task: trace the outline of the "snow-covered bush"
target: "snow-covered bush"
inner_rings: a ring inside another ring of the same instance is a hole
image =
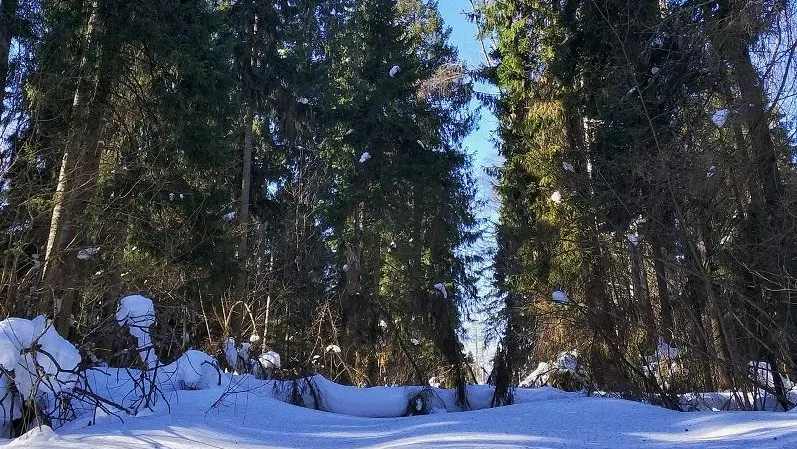
[[[589,385],[586,374],[578,359],[578,352],[574,350],[560,353],[555,361],[544,362],[540,362],[537,367],[520,382],[519,386],[526,388],[540,387],[545,385],[552,386],[567,391],[577,391],[585,388]]]
[[[158,359],[153,347],[149,328],[155,323],[155,317],[154,304],[152,300],[146,297],[139,295],[130,295],[121,299],[119,307],[116,313],[116,317],[117,323],[121,326],[128,326],[130,334],[136,339],[138,344],[137,349],[144,364],[148,370],[154,369],[158,364]]]
[[[241,374],[249,373],[260,379],[270,378],[274,371],[281,368],[281,362],[280,355],[274,351],[266,351],[257,356],[253,356],[250,343],[242,343],[238,348],[234,338],[230,337],[225,340],[222,350],[225,360],[230,368],[234,373]]]
[[[55,416],[64,403],[61,401],[62,393],[71,391],[78,382],[77,371],[81,358],[77,349],[57,333],[52,324],[43,316],[39,316],[32,320],[17,318],[10,318],[0,321],[0,367],[3,371],[0,375],[0,425],[6,433],[12,421],[23,417],[24,410],[46,420]]]

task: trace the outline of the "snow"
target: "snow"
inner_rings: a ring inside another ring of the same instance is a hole
[[[371,155],[368,153],[370,152],[363,152],[359,160],[359,163],[364,163],[367,161],[371,158]]]
[[[563,168],[567,171],[571,172],[575,172],[575,169],[573,165],[568,162],[564,161],[563,162]]]
[[[226,360],[229,366],[235,368],[237,365],[237,361],[238,353],[236,347],[235,338],[230,337],[225,340],[223,347],[223,352]]]
[[[281,366],[281,362],[280,355],[273,351],[267,351],[259,356],[258,359],[261,366],[265,369],[279,369]],[[339,347],[338,350],[339,353]]]
[[[444,299],[447,299],[448,294],[444,284],[442,283],[436,283],[434,286],[435,289],[439,291],[440,291],[443,296]]]
[[[379,327],[383,329],[387,329],[388,325],[387,324],[384,320],[380,320],[379,325]]]
[[[0,365],[6,372],[1,373],[0,386],[0,435],[6,434],[9,421],[21,417],[20,402],[34,400],[47,415],[53,415],[59,407],[58,395],[63,391],[71,391],[77,383],[77,369],[81,359],[77,349],[57,333],[51,322],[42,315],[30,320],[15,318],[10,318],[0,321]],[[13,379],[14,389],[10,388],[9,379]]]
[[[346,133],[344,134],[347,136],[348,136],[354,133],[354,129],[348,129]]]
[[[554,290],[552,293],[552,301],[559,304],[567,304],[570,302],[570,298],[568,297],[566,293],[560,290]]]
[[[173,388],[178,389],[207,389],[219,384],[219,371],[216,362],[214,358],[200,351],[194,350],[188,350],[177,360],[171,364],[161,368],[158,373],[158,377],[172,383]]]
[[[409,341],[415,346],[419,346],[420,344],[420,340],[416,338],[413,338]]]
[[[155,320],[154,304],[152,300],[146,297],[139,295],[130,295],[121,299],[119,308],[116,313],[116,317],[117,323],[121,326],[128,325],[135,327],[147,328],[154,324]]]
[[[654,75],[658,74],[659,73],[661,69],[659,67],[655,67],[655,66],[651,68],[651,74]]]
[[[97,246],[89,247],[83,248],[79,250],[76,257],[81,260],[89,260],[93,256],[99,253],[101,247]]]
[[[330,352],[339,353],[341,352],[341,348],[337,345],[333,344],[331,344],[326,347],[325,352]]]
[[[560,203],[562,201],[562,197],[561,192],[557,190],[553,192],[550,198],[552,202],[556,203]]]
[[[393,388],[378,387],[362,389],[340,386],[329,381],[314,378],[326,398],[324,412],[289,405],[272,398],[272,385],[268,383],[237,385],[235,380],[242,376],[227,376],[221,386],[205,390],[173,392],[170,396],[171,414],[163,407],[135,416],[81,418],[55,431],[43,426],[6,445],[9,449],[74,449],[88,447],[130,449],[156,448],[169,449],[195,449],[199,447],[237,447],[250,449],[295,447],[324,449],[337,448],[519,448],[662,449],[666,448],[717,449],[781,449],[797,447],[797,413],[747,412],[704,412],[680,413],[653,406],[617,399],[598,398],[566,393],[550,388],[516,389],[517,405],[459,413],[445,413],[399,418],[369,418],[362,415],[389,412],[403,414],[407,401],[400,408],[401,401],[412,397],[421,387]],[[476,403],[489,399],[490,387],[477,386],[467,390]],[[114,387],[109,379],[118,378],[116,373],[97,377],[97,391]],[[451,390],[435,390],[446,409],[453,396]],[[348,416],[341,411],[357,411],[361,416]]]
[[[426,150],[426,148],[422,141],[420,140],[418,140],[416,141],[421,148],[425,150]]]
[[[12,344],[18,351],[22,351],[22,349],[30,347],[34,338],[34,328],[31,321],[25,319],[12,317],[0,321],[0,339],[6,340]]]
[[[715,173],[717,168],[716,167],[715,165],[711,165],[707,171],[706,177],[707,179],[712,177]]]
[[[142,360],[150,370],[155,368],[158,363],[157,356],[153,349],[149,329],[154,324],[155,320],[154,304],[152,300],[146,297],[139,295],[130,295],[121,299],[119,307],[116,313],[116,317],[117,323],[121,326],[127,325],[132,336],[137,339],[139,353]]]
[[[727,120],[729,113],[728,109],[720,109],[715,112],[712,116],[712,122],[718,127],[723,127]]]
[[[549,378],[549,374],[555,369],[548,362],[540,362],[537,367],[522,380],[519,384],[522,387],[539,387],[547,384]]]
[[[309,100],[305,97],[300,97],[302,98],[297,99],[297,102],[304,105],[308,105],[309,104]]]
[[[630,233],[626,235],[628,240],[633,246],[637,246],[639,242],[639,235],[636,233]]]
[[[389,76],[391,77],[395,77],[396,74],[400,71],[400,67],[398,65],[394,65],[389,71]]]

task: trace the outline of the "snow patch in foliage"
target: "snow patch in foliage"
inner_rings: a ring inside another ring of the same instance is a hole
[[[567,161],[563,161],[562,165],[565,170],[571,172],[575,172],[574,166],[568,162]]]
[[[566,293],[561,290],[554,290],[552,293],[552,301],[559,304],[568,304],[570,301],[570,299]]]
[[[371,155],[368,153],[370,152],[363,152],[359,160],[359,163],[364,163],[367,161],[371,158]]]
[[[651,68],[651,74],[655,75],[659,73],[661,69],[658,67],[655,66]]]
[[[720,109],[715,112],[712,116],[712,122],[718,127],[723,127],[725,124],[729,115],[729,111],[726,109]]]
[[[337,345],[333,344],[331,344],[326,347],[325,352],[341,353],[341,348]]]
[[[297,102],[304,105],[308,105],[310,100],[305,97],[302,97],[298,99]]]
[[[552,193],[550,198],[552,202],[559,204],[562,200],[562,196],[561,192],[557,190]]]
[[[439,291],[443,296],[444,299],[447,299],[448,294],[444,284],[442,283],[436,283],[434,286],[435,289]]]
[[[715,165],[711,165],[707,171],[706,178],[708,179],[712,177],[716,172],[717,168]]]
[[[81,260],[89,260],[93,256],[100,252],[100,246],[95,246],[93,247],[87,247],[79,250],[77,254],[77,258]]]
[[[398,65],[394,65],[389,71],[389,76],[391,77],[395,77],[396,74],[400,71],[400,67]]]

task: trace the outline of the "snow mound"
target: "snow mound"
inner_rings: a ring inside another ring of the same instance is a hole
[[[210,388],[220,383],[219,370],[215,359],[209,355],[197,350],[188,350],[179,358],[174,362],[162,368],[162,372],[167,382],[171,382],[174,387],[181,389],[201,390]]]
[[[258,360],[261,366],[265,369],[277,369],[281,368],[281,361],[280,356],[277,352],[273,351],[267,351],[259,356]]]
[[[70,343],[58,334],[50,321],[43,316],[39,316],[31,320],[16,318],[10,318],[0,321],[0,366],[9,373],[2,373],[0,381],[0,427],[5,428],[11,420],[21,417],[20,403],[34,401],[46,415],[52,416],[62,404],[58,399],[61,392],[71,391],[78,382],[77,370],[81,360],[78,350]]]
[[[4,320],[0,321],[0,339],[5,339],[11,343],[20,351],[25,348],[29,348],[33,342],[34,336],[34,328],[32,322],[26,319],[12,317]]]

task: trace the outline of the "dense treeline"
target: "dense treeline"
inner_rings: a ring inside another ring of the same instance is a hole
[[[422,382],[434,374],[451,384],[464,383],[468,369],[459,339],[459,306],[473,298],[474,281],[466,269],[471,261],[459,250],[476,239],[469,160],[459,146],[473,124],[470,83],[433,1],[417,0],[181,0],[3,0],[0,14],[0,77],[4,82],[0,221],[3,257],[0,284],[2,315],[30,317],[43,312],[91,358],[123,364],[133,342],[120,335],[113,318],[120,297],[138,292],[156,298],[159,310],[154,334],[165,361],[191,346],[217,351],[228,336],[254,342],[255,349],[280,351],[284,365],[299,371],[318,370],[338,380],[359,384]]]
[[[502,201],[495,262],[500,320],[506,330],[497,359],[508,383],[529,367],[528,362],[555,359],[559,351],[576,351],[588,384],[594,388],[647,397],[678,408],[674,394],[687,391],[768,389],[785,409],[790,407],[781,376],[797,377],[797,310],[794,306],[797,257],[794,111],[797,14],[793,2],[614,0],[565,1],[557,2],[495,0],[483,3],[473,16],[494,48],[482,74],[501,89],[493,103],[500,119],[501,150],[507,161],[499,171],[498,193]],[[771,382],[750,371],[771,367]],[[677,347],[677,360],[653,361],[650,355],[669,358]]]

